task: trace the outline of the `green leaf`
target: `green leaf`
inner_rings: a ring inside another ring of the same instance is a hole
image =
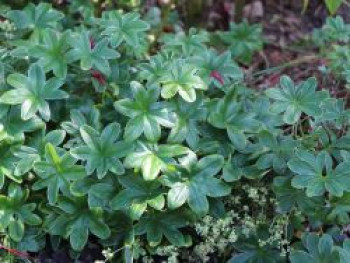
[[[322,28],[318,29],[315,29],[313,33],[313,41],[319,46],[328,44],[328,43],[341,41],[342,42],[348,42],[350,37],[350,25],[344,22],[343,18],[341,16],[337,16],[335,17],[327,17],[325,23]],[[344,57],[342,57],[336,62],[343,61]],[[333,2],[341,2],[341,0],[336,0]],[[343,64],[341,64],[342,68]]]
[[[18,242],[23,238],[24,234],[24,225],[22,221],[20,220],[13,220],[15,221],[11,221],[8,227],[9,227],[9,234],[12,239],[17,242]]]
[[[21,118],[20,109],[14,107],[9,110],[5,116],[0,119],[0,124],[2,124],[4,128],[2,132],[8,142],[17,142],[24,141],[26,132],[28,133],[44,128],[45,126],[44,122],[40,118],[36,116],[28,120],[24,120]]]
[[[321,111],[320,108],[321,103],[326,99],[328,94],[325,92],[320,91],[316,91],[317,83],[316,79],[312,77],[301,83],[296,86],[289,77],[284,75],[280,79],[280,88],[271,88],[266,91],[266,95],[275,101],[272,106],[272,110],[276,113],[284,113],[283,118],[284,122],[288,124],[292,124],[296,123],[299,119],[302,113],[305,113],[310,116],[315,117],[319,115]]]
[[[229,138],[234,146],[239,150],[243,150],[248,142],[248,137],[251,134],[258,133],[260,124],[255,117],[255,113],[248,113],[244,111],[241,103],[235,102],[233,97],[234,95],[233,93],[229,93],[222,99],[215,101],[215,105],[213,102],[213,107],[209,115],[208,122],[215,127],[219,129],[226,129]]]
[[[184,156],[185,154],[189,153],[189,149],[185,147],[178,145],[165,145],[149,144],[138,141],[137,145],[136,150],[127,155],[124,164],[126,168],[141,168],[143,177],[146,180],[155,180],[161,171],[165,171],[168,169],[168,165],[174,164],[174,157]]]
[[[283,212],[289,212],[293,207],[297,207],[306,214],[313,211],[319,207],[321,207],[324,201],[324,197],[308,197],[303,190],[295,189],[291,184],[291,176],[285,177],[280,176],[274,179],[274,190],[276,194],[278,205],[278,209]]]
[[[86,111],[80,111],[75,109],[70,112],[70,120],[72,121],[66,121],[61,123],[61,127],[69,134],[77,136],[80,134],[80,128],[85,124],[89,126],[93,127],[98,130],[100,130],[101,125],[100,120],[100,114],[99,110],[94,107]]]
[[[243,72],[236,63],[232,60],[230,51],[223,52],[222,54],[219,54],[213,49],[203,51],[193,58],[194,63],[198,68],[198,75],[202,78],[205,83],[213,83],[215,86],[220,87],[225,84],[241,82],[243,79]]]
[[[281,173],[285,171],[287,167],[286,163],[293,157],[293,153],[292,149],[298,147],[298,142],[292,138],[288,136],[277,136],[265,130],[259,133],[258,138],[259,136],[259,141],[263,150],[263,152],[258,159],[256,164],[259,169],[267,169],[272,167],[276,172]]]
[[[196,165],[193,165],[187,169],[182,169],[180,174],[170,172],[163,177],[165,184],[170,187],[170,191],[168,193],[168,203],[169,207],[178,207],[184,204],[186,200],[192,210],[196,213],[200,215],[206,214],[209,210],[209,204],[206,196],[213,197],[219,197],[228,195],[231,191],[230,187],[215,176],[221,169],[224,163],[223,157],[219,155],[208,155],[200,160]]]
[[[306,151],[298,151],[295,157],[288,162],[288,168],[296,174],[292,181],[292,186],[299,189],[306,188],[306,193],[309,197],[322,195],[326,191],[335,196],[342,196],[344,191],[348,189],[344,185],[344,181],[348,181],[347,177],[349,173],[345,167],[349,167],[347,163],[342,163],[334,170],[332,170],[332,160],[328,153],[322,152],[315,156],[311,153]]]
[[[133,210],[139,206],[143,207],[139,213],[137,213],[139,218],[144,212],[147,205],[159,210],[163,209],[164,203],[163,192],[160,187],[162,185],[157,181],[146,181],[139,177],[135,175],[129,175],[127,176],[120,176],[118,179],[120,183],[125,189],[119,192],[111,201],[111,205],[112,209],[117,210],[125,210],[129,209]]]
[[[111,72],[110,67],[108,60],[115,59],[120,56],[118,52],[108,47],[108,41],[105,39],[99,40],[93,47],[90,43],[90,39],[91,35],[89,31],[84,30],[81,32],[73,35],[69,38],[69,42],[72,48],[67,54],[70,62],[80,60],[80,66],[82,70],[89,70],[92,68],[94,68],[108,76]]]
[[[331,14],[332,15],[336,14],[337,11],[343,2],[342,0],[324,0],[328,10]]]
[[[34,57],[38,59],[38,63],[43,67],[46,72],[52,70],[56,77],[65,78],[67,74],[67,70],[68,60],[67,52],[69,48],[68,41],[69,34],[66,32],[61,34],[49,29],[47,29],[42,32],[43,40],[40,44],[33,47],[29,49],[29,55]]]
[[[205,195],[201,193],[201,189],[195,184],[194,183],[190,189],[189,188],[188,203],[189,206],[196,214],[201,215],[205,215],[209,210],[209,203]]]
[[[77,251],[81,251],[83,249],[87,242],[88,236],[88,227],[84,225],[80,223],[82,222],[78,222],[72,227],[72,231],[70,235],[70,243],[73,249]]]
[[[22,190],[20,186],[16,184],[11,183],[8,188],[8,192],[7,196],[0,195],[0,228],[9,234],[11,239],[16,242],[20,242],[25,234],[26,225],[41,225],[41,218],[33,212],[35,211],[36,205],[35,203],[26,203],[29,193],[27,189]]]
[[[291,256],[291,262],[294,263],[303,262],[307,263],[311,263],[315,262],[313,257],[309,254],[303,251],[292,251]]]
[[[130,118],[126,125],[126,129],[124,135],[125,140],[129,141],[133,141],[140,137],[142,132],[148,140],[152,142],[158,141],[161,135],[161,126],[170,127],[174,124],[170,119],[170,113],[166,104],[157,101],[159,95],[159,91],[157,87],[153,87],[146,90],[143,86],[136,82],[132,82],[131,85],[134,91],[133,95],[134,99],[130,99],[128,98],[119,100],[114,103],[114,106],[118,112]]]
[[[300,250],[295,250],[291,252],[291,263],[304,262],[320,262],[324,261],[329,262],[339,262],[339,256],[338,252],[333,245],[333,241],[331,236],[327,234],[323,234],[320,239],[315,233],[304,234],[306,235],[303,238],[303,242],[307,249],[307,252]]]
[[[179,54],[184,54],[187,56],[200,53],[205,51],[205,43],[209,41],[209,37],[207,32],[203,30],[200,31],[194,28],[190,28],[187,35],[181,31],[176,34],[170,34],[163,36],[161,40],[164,42],[164,49],[170,50],[172,52]]]
[[[115,48],[124,42],[132,47],[139,46],[139,40],[143,33],[149,29],[149,25],[145,22],[140,19],[140,15],[136,13],[129,13],[123,14],[118,11],[108,11],[102,13],[102,18],[98,20],[99,25],[103,28],[102,35],[108,36],[110,44]]]
[[[173,209],[177,208],[181,206],[185,203],[189,196],[189,190],[188,186],[184,183],[175,183],[172,187],[170,191],[168,193],[167,200],[169,208]]]
[[[196,100],[196,101],[190,104],[186,102],[180,98],[173,104],[175,104],[177,119],[175,124],[172,128],[169,134],[168,138],[168,142],[173,143],[181,143],[185,140],[191,147],[195,147],[199,140],[199,131],[197,127],[198,123],[202,120],[206,118],[206,107],[204,106],[203,99],[200,95]]]
[[[33,186],[33,190],[39,190],[47,187],[47,196],[49,200],[49,203],[53,204],[57,202],[58,195],[60,191],[64,191],[68,188],[71,181],[75,181],[87,176],[83,167],[75,164],[77,162],[69,153],[65,152],[61,155],[58,154],[56,148],[51,144],[47,142],[45,149],[45,161],[36,162],[34,166],[35,171],[39,175],[40,179],[35,182]]]
[[[142,173],[144,177],[145,180],[153,180],[156,178],[160,171],[162,167],[162,162],[158,157],[153,155],[154,154],[146,155],[142,162]]]
[[[87,243],[89,232],[104,240],[110,236],[110,228],[105,224],[103,214],[101,208],[91,208],[88,206],[86,198],[82,197],[60,197],[57,203],[57,207],[56,214],[50,214],[53,216],[46,218],[45,225],[49,226],[49,233],[53,235],[63,235],[67,238],[69,237],[71,247],[77,251],[82,251]]]
[[[185,237],[178,229],[186,226],[191,219],[187,211],[185,210],[175,210],[173,211],[157,212],[141,217],[140,221],[136,224],[135,229],[135,235],[141,235],[146,233],[148,243],[153,247],[157,246],[162,240],[164,235],[170,242],[172,244],[176,246],[182,246],[186,245]]]
[[[36,225],[40,225],[42,221],[41,222],[41,218],[37,215],[33,213],[34,208],[35,210],[35,205],[33,204],[28,204],[24,205],[19,213],[26,224],[35,226]]]
[[[111,123],[100,133],[91,127],[86,125],[80,128],[80,133],[82,138],[86,145],[71,149],[72,156],[79,160],[86,161],[86,173],[89,175],[96,171],[99,179],[103,178],[107,173],[109,171],[119,175],[124,173],[124,168],[119,158],[123,157],[133,150],[133,145],[130,143],[122,141],[116,141],[120,132],[120,126],[116,123]]]
[[[28,71],[28,77],[17,73],[9,75],[7,82],[16,89],[7,91],[0,97],[0,103],[12,105],[16,105],[21,104],[21,118],[24,120],[28,120],[35,116],[38,111],[45,121],[49,121],[51,113],[47,100],[56,100],[68,98],[68,94],[65,92],[58,89],[64,84],[60,79],[52,78],[47,81],[45,79],[45,74],[43,68],[37,64],[32,64]],[[16,98],[16,94],[20,94],[21,95]]]
[[[331,254],[333,246],[333,240],[331,236],[327,235],[324,235],[320,238],[318,246],[318,250],[320,251],[321,255],[325,255],[326,256],[330,254]]]
[[[219,32],[219,36],[224,43],[229,46],[231,52],[233,57],[239,61],[245,64],[249,64],[252,59],[252,55],[256,52],[261,50],[263,46],[262,29],[261,25],[255,24],[249,25],[247,21],[243,21],[241,24],[230,23],[230,30],[223,32]]]
[[[7,17],[14,22],[17,28],[21,29],[25,29],[34,30],[46,28],[54,28],[57,26],[57,22],[63,18],[64,16],[62,13],[57,11],[58,10],[53,9],[51,5],[46,3],[40,3],[39,5],[35,5],[31,3],[31,4],[27,5],[23,10],[12,10],[7,13]]]
[[[161,96],[166,99],[169,99],[173,97],[178,93],[185,101],[190,102],[194,102],[196,99],[196,94],[195,89],[203,90],[207,90],[207,86],[200,77],[196,74],[198,70],[197,69],[186,64],[184,66],[181,62],[177,62],[170,68],[168,73],[163,76],[160,80],[162,87]]]
[[[105,239],[109,237],[111,233],[111,232],[108,226],[104,223],[98,220],[91,220],[90,222],[90,226],[89,228],[92,233],[98,237],[102,239]]]

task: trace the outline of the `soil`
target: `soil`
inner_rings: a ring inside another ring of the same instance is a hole
[[[343,83],[339,83],[332,78],[325,83],[318,68],[328,63],[323,59],[317,58],[318,51],[310,42],[310,37],[313,30],[320,27],[324,24],[328,14],[323,1],[315,0],[310,1],[307,9],[303,12],[303,1],[288,1],[266,0],[263,5],[264,7],[264,16],[255,21],[262,23],[266,43],[263,51],[255,57],[256,61],[248,71],[255,73],[269,68],[280,67],[267,73],[255,78],[251,84],[253,88],[262,89],[273,86],[278,83],[280,75],[287,74],[291,76],[294,81],[298,82],[312,76],[317,76],[320,89],[328,89],[333,95],[341,93],[344,89]],[[338,11],[345,21],[350,22],[350,10],[349,6],[344,5]],[[292,65],[285,64],[292,62]]]

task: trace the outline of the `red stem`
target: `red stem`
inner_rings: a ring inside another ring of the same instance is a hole
[[[0,245],[0,250],[4,250],[11,254],[24,258],[29,258],[29,257],[28,253],[19,251],[15,249],[9,248],[2,245]]]

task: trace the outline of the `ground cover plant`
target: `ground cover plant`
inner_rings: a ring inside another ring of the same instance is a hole
[[[328,62],[314,75],[297,80],[292,74],[279,76],[278,81],[262,90],[252,88],[253,79],[268,71],[252,72],[247,70],[265,44],[261,25],[244,21],[230,24],[228,30],[183,29],[179,20],[169,15],[164,19],[159,8],[150,8],[146,12],[126,11],[110,8],[95,10],[93,4],[82,7],[80,1],[73,1],[68,6],[55,8],[47,3],[30,4],[18,9],[3,5],[0,10],[0,257],[2,262],[226,262],[234,263],[271,262],[331,262],[350,263],[349,215],[350,209],[350,136],[348,132],[350,117],[347,88],[350,83],[350,25],[340,16],[328,17],[323,26],[313,30],[308,39],[319,58]],[[173,33],[163,29],[163,23],[174,22]],[[327,84],[343,88],[338,93],[323,87]]]

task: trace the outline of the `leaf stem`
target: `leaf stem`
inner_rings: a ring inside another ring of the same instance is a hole
[[[255,72],[250,76],[255,77],[266,74],[270,74],[276,71],[282,70],[289,67],[293,66],[313,60],[319,59],[319,57],[315,55],[307,55],[309,56],[304,56],[288,62],[279,66],[277,66],[269,68],[259,71]]]

